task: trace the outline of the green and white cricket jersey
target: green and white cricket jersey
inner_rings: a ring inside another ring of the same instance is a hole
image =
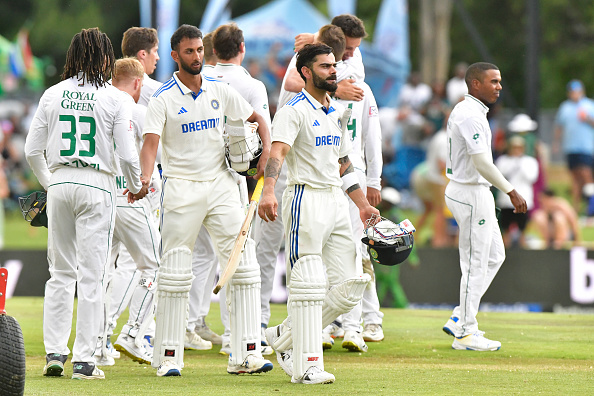
[[[32,168],[45,189],[49,181],[49,174],[62,167],[79,168],[92,168],[100,172],[115,176],[117,171],[115,150],[125,165],[123,171],[128,180],[133,180],[130,190],[136,192],[140,190],[139,169],[139,162],[132,134],[132,111],[130,103],[121,91],[110,85],[98,88],[74,77],[63,81],[46,90],[41,99],[31,126],[25,149],[28,158],[34,157]],[[38,160],[45,152],[46,164]]]
[[[491,146],[492,133],[486,117],[489,108],[475,97],[467,94],[464,100],[458,103],[451,112],[447,124],[448,154],[446,160],[446,174],[449,179],[464,184],[482,184],[491,186],[489,182],[480,175],[472,161],[471,155],[486,153],[490,155],[492,161]]]
[[[160,88],[164,84],[151,78],[145,73],[143,80],[143,85],[141,89],[141,93],[138,102],[138,104],[142,105],[147,107],[150,99],[156,90]]]

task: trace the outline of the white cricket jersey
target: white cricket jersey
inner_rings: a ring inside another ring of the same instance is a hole
[[[279,141],[291,146],[286,158],[288,168],[287,185],[307,185],[313,188],[326,188],[330,186],[341,187],[342,183],[339,172],[338,159],[350,154],[351,148],[348,129],[342,130],[341,118],[345,107],[330,98],[330,107],[326,109],[304,89],[277,112],[274,118],[272,130],[272,142]]]
[[[486,117],[489,108],[479,100],[471,95],[467,94],[464,99],[455,106],[450,115],[447,124],[448,154],[446,161],[446,174],[450,180],[465,184],[482,184],[490,186],[489,182],[480,175],[471,159],[471,155],[487,152],[492,159],[491,145],[492,133]]]
[[[381,138],[381,130],[379,122],[377,105],[373,94],[369,86],[364,82],[356,82],[355,84],[364,90],[364,98],[360,101],[356,101],[336,100],[344,106],[352,109],[352,113],[347,126],[352,147],[352,151],[349,157],[354,167],[367,174],[367,185],[379,190],[382,167]]]
[[[141,89],[141,94],[139,99],[137,103],[144,106],[148,106],[149,101],[152,96],[156,90],[160,88],[163,84],[151,78],[145,73],[143,80],[143,85]]]
[[[122,91],[127,101],[130,102],[132,109],[132,126],[133,128],[132,133],[134,137],[134,148],[139,154],[143,144],[143,137],[142,133],[147,109],[146,107],[135,102],[133,98],[127,93]],[[123,194],[124,190],[128,187],[127,182],[119,164],[116,164],[117,166],[116,185],[118,198],[124,197]]]
[[[263,117],[269,129],[271,125],[270,113],[268,107],[268,98],[266,88],[262,82],[252,77],[246,69],[239,65],[219,62],[214,68],[208,71],[210,77],[214,78],[229,85],[239,92],[240,95],[253,107],[254,111]]]
[[[359,82],[365,81],[365,76],[364,65],[362,59],[362,55],[358,46],[354,51],[354,55],[348,59],[342,62],[345,66],[340,68],[337,67],[337,74],[338,82],[346,78],[353,79]]]
[[[32,167],[42,185],[47,189],[48,175],[60,167],[83,168],[90,167],[102,172],[115,176],[117,170],[116,161],[116,151],[122,162],[124,173],[135,183],[129,188],[136,193],[140,188],[140,171],[138,155],[135,149],[132,132],[132,107],[122,92],[109,84],[99,88],[91,84],[82,82],[81,75],[63,81],[49,88],[42,96],[28,135],[25,150],[28,160],[35,162]],[[44,151],[46,160],[43,164],[37,160]]]
[[[162,162],[163,176],[196,181],[205,181],[214,180],[221,172],[226,171],[225,148],[223,137],[225,118],[243,121],[253,115],[253,109],[237,91],[225,84],[212,79],[203,75],[201,88],[198,93],[194,93],[179,80],[176,72],[152,97],[148,107],[143,134],[151,133],[159,135],[162,145]]]

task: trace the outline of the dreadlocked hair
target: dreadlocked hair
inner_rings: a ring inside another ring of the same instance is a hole
[[[97,28],[91,28],[89,29],[83,29],[73,37],[67,53],[62,80],[77,76],[81,71],[83,75],[81,79],[83,83],[87,82],[98,88],[104,86],[114,72],[115,62],[115,58],[112,45],[108,36]]]

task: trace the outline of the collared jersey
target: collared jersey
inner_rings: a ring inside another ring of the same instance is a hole
[[[268,105],[268,97],[266,89],[262,82],[252,77],[246,69],[241,66],[233,64],[220,62],[213,68],[207,71],[207,75],[227,84],[237,90],[242,97],[247,100],[254,110],[256,112],[263,117],[269,129],[271,125],[271,120]]]
[[[313,188],[326,188],[330,186],[340,187],[342,183],[339,172],[339,167],[338,159],[351,153],[351,146],[347,128],[342,129],[341,118],[345,108],[335,101],[330,99],[330,107],[326,109],[304,89],[277,112],[273,121],[272,134],[272,142],[279,141],[291,146],[286,158],[288,170],[287,185],[307,185]]]
[[[119,156],[132,165],[131,175],[139,176],[138,156],[134,147],[132,131],[132,112],[131,105],[122,92],[109,84],[98,88],[91,84],[82,82],[78,77],[71,77],[47,89],[41,98],[28,135],[26,149],[27,153],[34,154],[45,151],[48,171],[53,173],[56,169],[65,166],[77,168],[91,167],[99,171],[116,176],[116,148]]]
[[[141,89],[141,93],[138,102],[139,105],[148,106],[149,101],[152,96],[156,90],[160,88],[164,84],[151,78],[145,73],[143,80],[143,85]]]
[[[446,158],[446,174],[448,178],[457,182],[467,184],[480,184],[491,185],[488,181],[481,176],[472,162],[471,155],[483,153],[488,153],[492,160],[491,144],[492,134],[486,115],[489,109],[480,100],[467,93],[464,100],[458,103],[451,112],[447,124],[448,154]]]
[[[164,176],[196,181],[205,181],[214,180],[219,174],[227,169],[225,161],[225,147],[223,136],[225,117],[234,120],[245,120],[251,116],[253,109],[236,91],[225,84],[202,75],[202,86],[198,93],[194,93],[179,80],[176,72],[152,97],[148,107],[143,134],[152,133],[160,136],[162,145],[162,167]]]
[[[380,189],[380,180],[382,167],[381,138],[381,130],[379,122],[377,105],[373,94],[369,86],[363,82],[356,82],[355,84],[364,90],[364,96],[362,101],[356,101],[336,100],[344,106],[352,109],[352,113],[347,126],[349,137],[351,141],[352,151],[349,157],[354,167],[365,173],[367,171],[368,186],[378,189]]]

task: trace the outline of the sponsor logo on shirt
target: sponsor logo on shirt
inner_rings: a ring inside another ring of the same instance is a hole
[[[180,111],[177,113],[180,114],[187,113],[188,111],[183,107],[181,107]]]
[[[220,119],[219,117],[213,118],[182,124],[181,123],[182,133],[194,132],[204,130],[217,128],[220,123]]]
[[[329,145],[340,146],[340,143],[341,137],[336,135],[337,136],[331,135],[327,135],[323,136],[317,136],[315,140],[316,144],[314,145],[319,146],[325,146]]]
[[[369,117],[374,117],[378,116],[378,111],[377,106],[370,106],[369,109]]]
[[[320,126],[319,122],[317,121],[319,120],[315,120],[313,124],[313,126]]]

